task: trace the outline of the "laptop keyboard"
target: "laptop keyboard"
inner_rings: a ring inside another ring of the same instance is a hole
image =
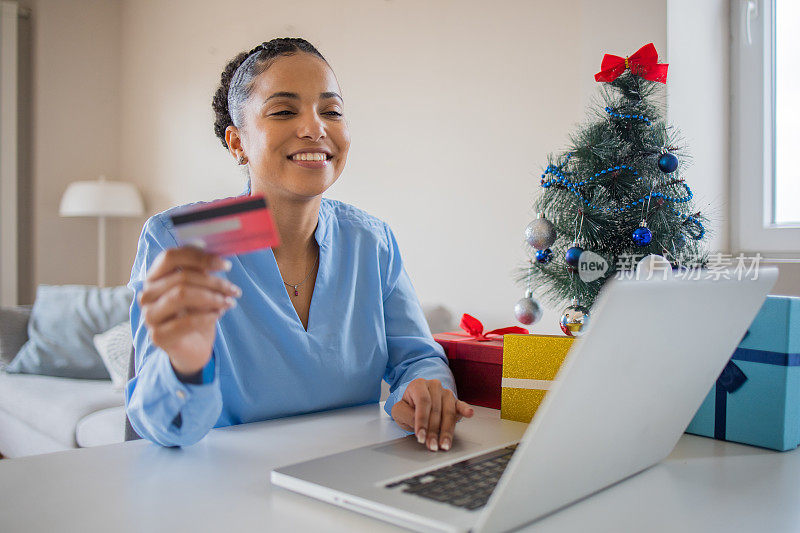
[[[516,448],[517,444],[497,450],[450,465],[389,484],[386,488],[404,486],[403,492],[470,510],[474,510],[484,506],[487,502]]]

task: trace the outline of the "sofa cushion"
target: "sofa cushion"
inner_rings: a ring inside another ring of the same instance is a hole
[[[79,447],[89,447],[120,443],[124,441],[124,432],[126,417],[125,406],[118,406],[105,409],[95,412],[85,417],[79,421],[76,430],[76,440]]]
[[[129,361],[132,357],[133,343],[131,325],[130,320],[117,325],[105,332],[94,336],[94,344],[111,378],[115,390],[121,391],[128,380],[127,376]]]
[[[76,447],[76,428],[79,421],[90,414],[109,407],[124,405],[124,399],[121,393],[113,390],[110,381],[68,379],[45,376],[9,374],[0,371],[0,409],[22,421],[40,432],[69,447]],[[7,428],[0,428],[1,433]]]
[[[4,367],[11,362],[28,339],[27,327],[31,311],[29,306],[5,306],[0,308],[0,368]]]
[[[93,336],[106,331],[113,326],[128,319],[133,292],[125,286],[106,288],[71,285],[57,286],[39,285],[28,326],[28,340],[6,370],[10,373],[23,373],[84,379],[109,379],[109,375],[93,343]]]

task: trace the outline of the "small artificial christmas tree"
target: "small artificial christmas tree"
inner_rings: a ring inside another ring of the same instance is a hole
[[[587,315],[604,282],[619,271],[635,269],[637,260],[649,254],[661,255],[674,267],[703,263],[706,255],[701,242],[705,235],[705,217],[692,208],[693,193],[682,177],[686,157],[674,130],[665,123],[658,98],[666,82],[667,64],[659,64],[655,47],[650,43],[626,59],[606,54],[596,80],[605,84],[602,91],[603,105],[595,110],[588,124],[572,136],[569,151],[550,157],[541,179],[542,193],[534,202],[534,211],[539,216],[526,228],[526,238],[533,256],[529,265],[522,269],[519,280],[553,303],[574,303],[566,310]],[[538,308],[529,291],[515,310],[521,322],[532,317],[524,309]],[[604,271],[582,272],[588,259],[607,264]]]

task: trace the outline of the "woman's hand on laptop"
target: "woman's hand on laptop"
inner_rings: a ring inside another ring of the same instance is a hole
[[[475,411],[465,402],[458,400],[450,390],[443,387],[439,379],[427,380],[419,378],[409,383],[401,400],[393,406],[391,414],[396,423],[405,430],[414,432],[419,443],[424,444],[432,451],[443,450],[449,450],[452,445],[455,425],[462,417],[471,417]]]

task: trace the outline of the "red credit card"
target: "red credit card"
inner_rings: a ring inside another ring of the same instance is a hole
[[[265,198],[260,195],[222,199],[197,206],[190,206],[171,215],[171,219],[179,245],[199,247],[208,252],[224,256],[241,254],[270,247],[280,246],[280,239]]]

